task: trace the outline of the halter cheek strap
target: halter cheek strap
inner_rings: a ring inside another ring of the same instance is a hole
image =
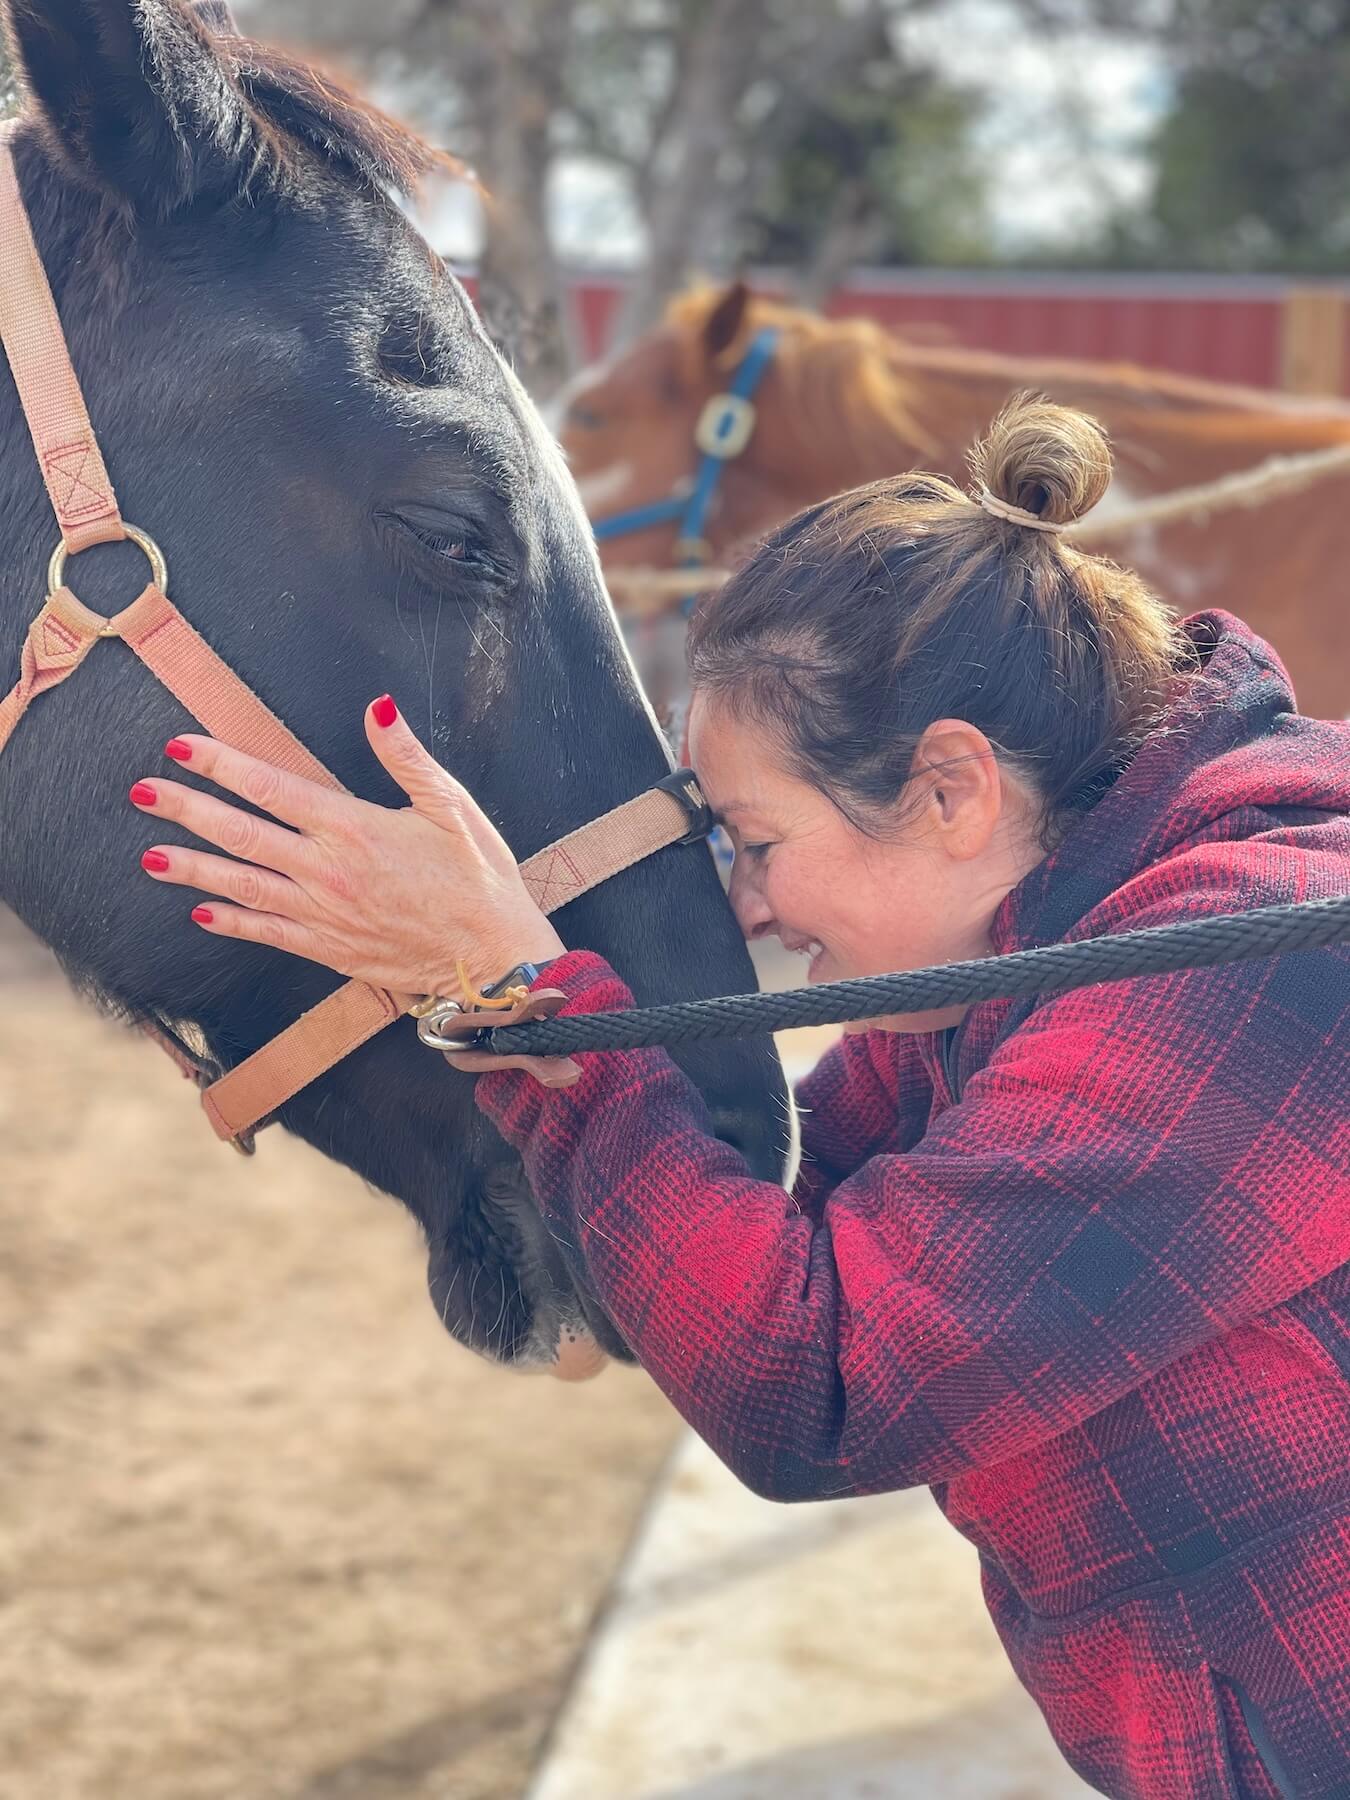
[[[203,639],[167,596],[167,565],[153,540],[124,522],[93,431],[50,288],[23,204],[8,129],[0,129],[0,331],[62,538],[49,570],[49,597],[26,632],[17,684],[0,702],[0,753],[36,699],[74,674],[98,642],[115,639],[132,651],[212,737],[337,792],[342,785]],[[207,1064],[171,1033],[148,1027],[184,1072],[194,1075],[203,1089],[203,1109],[219,1137],[251,1150],[253,1131],[296,1094],[413,1007],[418,999],[354,981],[346,983],[230,1072],[213,1082]],[[521,875],[543,911],[552,912],[662,848],[706,836],[712,820],[691,774],[684,770],[524,862]],[[151,562],[152,580],[128,608],[107,619],[86,608],[63,581],[66,558],[99,543],[127,538],[139,544]]]
[[[62,538],[72,553],[126,536],[112,484],[107,475],[69,356],[45,271],[35,245],[18,184],[17,174],[6,131],[0,134],[0,306],[0,330]]]
[[[679,491],[669,497],[601,518],[592,525],[597,543],[670,522],[678,524],[672,558],[679,567],[693,570],[706,564],[711,554],[706,535],[713,502],[729,463],[740,457],[748,447],[756,429],[757,413],[753,398],[776,355],[780,334],[778,327],[761,327],[755,334],[726,391],[709,398],[695,426],[694,445],[699,454],[687,492]],[[697,596],[690,594],[682,604],[690,611]]]

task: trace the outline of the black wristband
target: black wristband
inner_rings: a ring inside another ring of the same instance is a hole
[[[508,988],[519,987],[531,988],[560,958],[553,958],[541,963],[524,962],[516,965],[497,981],[481,990],[482,996],[489,999],[500,997]]]

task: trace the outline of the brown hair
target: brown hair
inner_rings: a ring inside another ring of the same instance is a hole
[[[696,688],[735,701],[779,737],[795,772],[825,793],[864,829],[901,796],[924,729],[939,718],[960,718],[983,730],[999,756],[1033,783],[1050,829],[1066,811],[1091,805],[1154,724],[1184,655],[1184,644],[1166,609],[1137,576],[1047,531],[997,517],[942,476],[916,473],[876,481],[809,508],[772,532],[721,592],[699,609],[690,635],[690,667]],[[1097,504],[1110,480],[1111,460],[1104,428],[1081,413],[1025,395],[1010,403],[969,458],[978,490],[1051,524],[1067,524]]]

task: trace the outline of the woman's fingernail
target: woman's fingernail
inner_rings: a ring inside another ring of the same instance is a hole
[[[138,782],[131,788],[129,797],[132,803],[139,807],[151,807],[157,804],[158,800],[157,790],[148,783]]]
[[[396,704],[390,696],[386,695],[374,701],[372,710],[377,725],[383,728],[387,728],[393,725],[398,716],[398,710]]]
[[[143,869],[151,873],[162,873],[167,872],[170,866],[169,857],[157,850],[148,850],[143,855],[141,860]]]
[[[190,762],[192,755],[192,748],[179,738],[173,738],[165,746],[165,754],[170,758],[182,763]]]
[[[211,925],[214,921],[214,915],[211,909],[204,907],[197,907],[192,912],[191,916],[193,921],[201,925]]]

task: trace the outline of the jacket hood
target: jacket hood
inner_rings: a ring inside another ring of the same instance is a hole
[[[1274,650],[1232,615],[1212,610],[1192,616],[1182,627],[1197,651],[1200,668],[1179,677],[1165,715],[1103,797],[1005,900],[994,920],[993,939],[997,951],[1060,940],[1088,913],[1140,871],[1164,861],[1231,814],[1250,814],[1248,821],[1233,820],[1235,837],[1270,829],[1272,811],[1284,822],[1312,823],[1350,813],[1350,724],[1317,720],[1298,714],[1290,679]]]

